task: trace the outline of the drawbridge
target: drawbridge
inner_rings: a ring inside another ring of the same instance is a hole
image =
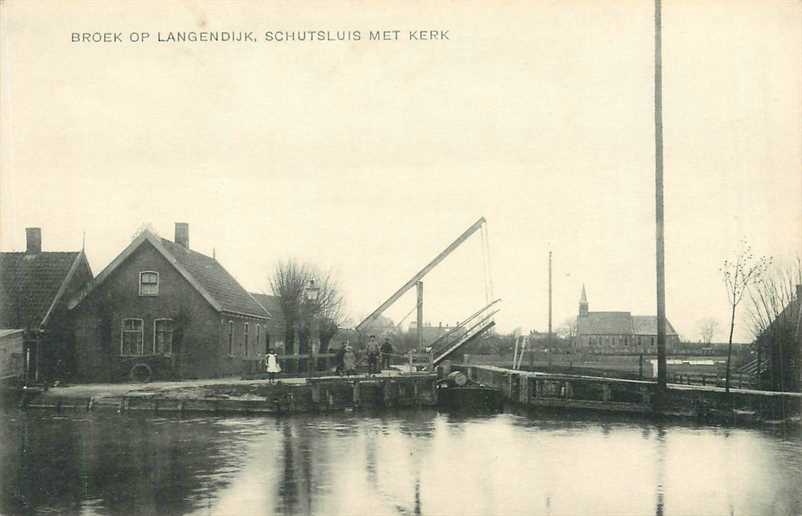
[[[490,270],[490,262],[489,243],[486,218],[481,217],[440,253],[411,278],[361,322],[355,328],[359,333],[381,315],[411,289],[416,287],[417,295],[416,306],[412,309],[417,311],[417,343],[419,351],[423,349],[423,278],[479,230],[482,238],[482,250],[485,298],[486,305],[470,315],[430,344],[432,356],[432,363],[435,367],[461,348],[479,338],[495,325],[494,317],[499,311],[498,305],[502,299],[493,299],[493,285]],[[412,311],[403,318],[409,317]]]

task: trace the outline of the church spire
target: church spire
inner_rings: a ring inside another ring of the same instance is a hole
[[[584,317],[588,316],[589,306],[586,293],[585,286],[583,283],[579,305],[579,317]]]

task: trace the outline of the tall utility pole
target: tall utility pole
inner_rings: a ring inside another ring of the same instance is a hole
[[[550,350],[552,346],[552,253],[550,249],[549,253],[548,266],[548,286],[549,290],[548,295],[548,346]]]
[[[417,293],[417,301],[416,305],[417,313],[417,348],[419,352],[423,349],[423,281],[416,281]]]
[[[663,400],[667,388],[667,374],[665,328],[665,269],[664,246],[664,205],[663,182],[663,132],[662,109],[662,40],[661,0],[655,0],[655,67],[654,71],[655,117],[655,174],[656,196],[656,276],[657,298],[657,361],[658,369],[657,373],[658,407]]]

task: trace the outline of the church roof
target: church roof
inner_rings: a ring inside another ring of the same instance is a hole
[[[657,316],[633,316],[630,312],[616,311],[608,311],[606,312],[589,312],[587,316],[578,317],[577,324],[577,334],[582,335],[657,335]],[[666,319],[666,335],[677,335],[670,322]]]
[[[657,316],[632,316],[633,328],[633,334],[638,335],[657,335]],[[667,318],[666,321],[666,335],[676,335],[676,332]]]
[[[611,335],[624,335],[632,333],[632,317],[630,312],[589,312],[587,316],[579,317],[577,327],[578,334]]]

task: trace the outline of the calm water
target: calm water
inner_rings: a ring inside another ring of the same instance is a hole
[[[104,414],[82,414],[55,418],[51,413],[4,413],[0,422],[0,511],[4,514],[37,513],[60,514],[238,514],[253,516],[272,514],[379,515],[584,515],[588,514],[739,515],[802,515],[802,440],[756,430],[664,425],[627,420],[594,421],[521,415],[457,416],[423,410],[378,415],[352,414],[274,418],[158,417]]]

